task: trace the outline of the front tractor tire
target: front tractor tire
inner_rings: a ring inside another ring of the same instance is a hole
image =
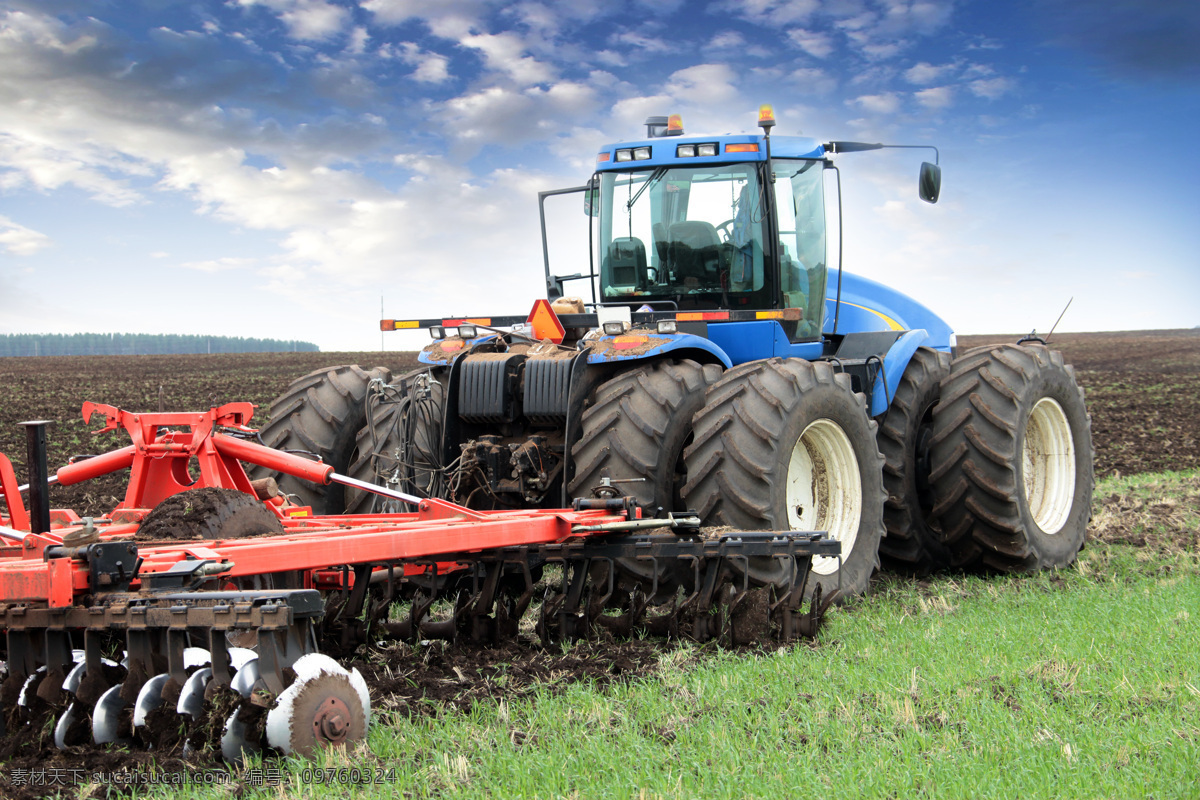
[[[317,370],[293,382],[282,395],[271,403],[269,423],[259,432],[263,443],[272,448],[318,456],[338,473],[345,474],[355,459],[357,433],[367,424],[364,401],[370,380],[390,381],[390,371],[383,367],[366,370],[354,364]],[[320,486],[284,473],[257,466],[250,470],[251,479],[270,477],[277,479],[281,492],[313,508],[316,514],[340,514],[345,508],[344,487],[339,484]]]
[[[988,567],[1009,573],[1063,567],[1073,563],[1085,540],[1094,484],[1090,423],[1081,387],[1060,353],[1039,345],[1004,345],[971,350],[953,362],[950,376],[942,383],[942,399],[934,414],[931,479],[936,503],[933,512],[940,524],[942,540],[952,554],[953,566],[967,568]]]
[[[593,489],[601,485],[604,478],[611,479],[617,494],[633,496],[646,515],[653,516],[659,508],[669,511],[684,511],[680,491],[684,480],[682,454],[691,437],[693,416],[703,406],[706,389],[718,380],[722,372],[721,365],[703,365],[691,360],[653,362],[622,373],[600,385],[582,418],[581,432],[571,451],[576,472],[567,489],[572,497],[591,497]]]
[[[929,462],[934,408],[940,397],[940,383],[950,372],[951,356],[947,353],[922,347],[917,349],[904,371],[888,410],[880,422],[877,434],[879,448],[884,457],[883,482],[887,497],[884,511],[885,537],[880,544],[881,561],[885,568],[912,574],[925,574],[948,565],[950,555],[940,541],[932,515],[934,502],[929,480]]]
[[[849,377],[826,363],[777,358],[743,365],[727,372],[709,391],[706,405],[696,416],[694,442],[685,452],[688,480],[683,491],[688,506],[699,511],[705,525],[728,526],[736,530],[825,531],[842,544],[842,558],[814,558],[808,588],[810,594],[818,584],[826,597],[837,591],[841,600],[864,593],[879,562],[878,549],[884,532],[882,458],[876,443],[875,424],[867,414],[865,397],[852,391]]]

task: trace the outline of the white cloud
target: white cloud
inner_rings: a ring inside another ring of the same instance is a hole
[[[800,68],[792,71],[788,76],[790,80],[804,92],[820,95],[824,95],[833,91],[837,86],[837,79],[825,70],[814,68]]]
[[[418,82],[435,84],[442,83],[450,79],[449,66],[449,58],[441,54],[422,50],[417,44],[410,42],[402,42],[397,45],[387,44],[380,49],[380,54],[386,58],[397,58],[414,67],[412,78]]]
[[[47,235],[19,224],[0,214],[0,246],[11,255],[18,256],[29,256],[50,245],[51,241]]]
[[[1009,78],[995,77],[996,78],[980,79],[970,82],[969,87],[972,93],[985,99],[994,100],[1012,91],[1015,87],[1015,82]]]
[[[818,59],[824,59],[831,55],[834,49],[832,38],[826,33],[797,28],[788,31],[788,38],[805,52]]]
[[[725,0],[714,5],[712,11],[731,11],[747,20],[760,24],[785,25],[805,21],[821,8],[818,0]]]
[[[245,7],[262,5],[277,13],[282,22],[286,25],[292,38],[310,41],[326,40],[340,33],[350,18],[348,10],[321,0],[237,0],[238,4]]]
[[[516,33],[508,32],[499,34],[476,34],[462,37],[459,42],[465,47],[480,51],[488,69],[505,74],[519,85],[524,86],[552,81],[556,72],[554,68],[526,54],[527,49],[523,41]]]
[[[488,5],[484,0],[440,0],[431,3],[426,0],[362,0],[361,7],[372,14],[381,25],[399,25],[411,19],[418,19],[426,23],[434,35],[444,38],[458,40],[479,27]]]
[[[735,49],[744,47],[746,43],[745,37],[739,32],[730,30],[716,33],[709,42],[707,46],[713,49]]]
[[[367,45],[371,38],[366,26],[356,26],[352,30],[349,36],[349,40],[346,48],[348,52],[354,55],[361,55],[365,53]]]
[[[727,102],[737,97],[738,91],[734,85],[735,73],[729,66],[722,64],[703,64],[676,71],[669,78],[666,85],[667,91],[679,101],[714,104]]]
[[[865,95],[849,100],[846,104],[856,106],[870,113],[881,114],[892,114],[899,110],[900,104],[899,97],[894,93],[883,93],[885,94]]]
[[[595,106],[595,91],[585,84],[574,82],[561,82],[544,89],[535,86],[523,91],[507,87],[493,86],[453,98],[444,103],[447,133],[455,139],[477,148],[486,145],[513,145],[539,138],[547,138],[555,133],[555,120],[575,118]]]
[[[182,263],[177,266],[181,268],[190,269],[208,273],[216,273],[236,270],[244,271],[256,264],[256,259],[235,257],[222,257],[222,258]]]
[[[935,110],[947,108],[953,103],[953,88],[949,86],[942,86],[940,87],[933,87],[915,92],[914,97],[918,103],[927,108]]]
[[[664,54],[678,51],[678,45],[666,39],[637,31],[623,31],[613,35],[610,40],[613,44],[626,46],[642,53]]]
[[[915,85],[928,85],[936,82],[955,68],[951,65],[933,65],[927,62],[920,62],[905,71],[904,75],[907,81]]]

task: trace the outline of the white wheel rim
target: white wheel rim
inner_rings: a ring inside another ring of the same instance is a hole
[[[1076,462],[1070,425],[1060,404],[1052,398],[1043,398],[1034,405],[1027,422],[1022,457],[1024,495],[1029,509],[1036,525],[1046,534],[1057,534],[1065,525],[1072,509],[1076,477]]]
[[[858,462],[849,438],[840,425],[828,419],[819,419],[807,426],[794,446],[789,463],[786,487],[788,521],[792,530],[828,531],[830,537],[842,543],[842,560],[852,552],[859,529],[862,506],[862,489]],[[816,557],[812,563],[812,572],[828,576],[837,570],[840,561],[832,557]]]

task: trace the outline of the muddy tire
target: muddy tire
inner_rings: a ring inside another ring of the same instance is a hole
[[[883,459],[875,440],[876,423],[868,417],[865,397],[852,391],[849,376],[836,372],[829,364],[777,358],[743,365],[727,372],[709,391],[705,407],[696,415],[694,443],[685,451],[688,480],[683,491],[687,505],[698,510],[705,525],[729,526],[737,530],[826,530],[843,544],[842,562],[827,557],[814,560],[809,592],[819,583],[825,596],[840,588],[842,600],[865,592],[878,562],[878,550],[883,531]]]
[[[241,538],[285,531],[281,522],[258,498],[234,489],[207,487],[180,492],[161,501],[141,522],[137,534],[139,540],[157,539],[210,540]]]
[[[356,479],[384,486],[416,496],[444,498],[446,493],[441,449],[445,390],[428,369],[420,369],[407,374],[367,398],[367,417],[356,438],[355,459],[349,466],[347,474]],[[414,510],[407,504],[347,486],[344,494],[346,513],[391,513]]]
[[[344,474],[354,459],[357,433],[365,426],[364,398],[371,379],[390,380],[390,371],[380,366],[368,371],[354,365],[345,365],[318,370],[292,383],[284,393],[270,405],[270,422],[261,430],[261,439],[268,447],[317,455],[336,472]],[[281,491],[296,498],[319,514],[338,514],[344,510],[344,488],[340,485],[319,486],[283,473],[256,466],[249,472],[252,479],[271,477],[277,479]]]
[[[904,372],[888,410],[880,422],[876,440],[884,457],[883,482],[887,497],[884,509],[885,538],[880,543],[881,563],[886,568],[907,573],[924,574],[949,565],[949,554],[939,538],[932,515],[933,497],[929,481],[929,451],[932,432],[933,410],[940,396],[940,381],[950,374],[950,354],[922,347],[915,352]]]
[[[933,511],[955,566],[968,568],[984,566],[1007,572],[1020,572],[1071,565],[1084,543],[1094,484],[1091,433],[1083,392],[1061,354],[1039,345],[1004,345],[971,350],[953,362],[950,376],[942,383],[942,399],[934,414],[931,479],[936,501]]]
[[[704,405],[705,390],[719,379],[722,371],[721,365],[702,365],[690,360],[654,362],[622,373],[599,386],[589,408],[583,413],[581,433],[572,450],[575,474],[568,487],[571,497],[592,497],[592,491],[605,477],[621,482],[614,486],[620,494],[634,496],[647,517],[652,516],[660,508],[670,511],[683,510],[680,490],[684,481],[682,452],[692,436],[692,417]]]

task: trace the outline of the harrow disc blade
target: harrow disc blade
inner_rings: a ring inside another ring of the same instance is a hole
[[[134,728],[143,727],[146,723],[147,714],[162,705],[162,691],[170,676],[167,672],[153,677],[144,684],[139,693],[135,703],[132,723]]]
[[[364,737],[370,713],[369,696],[365,681],[357,670],[348,671],[327,656],[316,652],[299,658],[293,666],[297,678],[279,697],[275,706],[268,714],[266,723],[267,743],[285,754],[311,755],[318,747],[347,743]]]
[[[181,690],[176,709],[180,715],[186,714],[194,719],[198,719],[203,709],[205,692],[208,683],[212,676],[211,668],[203,667],[190,675]]]
[[[118,743],[127,743],[131,741],[126,737],[120,736],[119,725],[121,712],[129,705],[121,696],[122,684],[116,684],[105,691],[95,705],[92,718],[93,740],[95,744]]]
[[[67,744],[66,740],[68,733],[77,720],[76,702],[71,702],[60,716],[55,726],[54,737],[54,742],[56,747],[61,750],[66,748]]]
[[[229,657],[231,668],[236,671],[239,670],[249,661],[257,658],[257,654],[251,649],[240,647],[229,647],[227,652]]]
[[[30,691],[34,682],[42,676],[46,675],[47,669],[44,665],[36,668],[36,670],[27,677],[22,686],[18,695],[18,706],[27,708],[30,697]]]
[[[222,757],[227,761],[233,763],[240,763],[245,753],[254,754],[260,752],[261,748],[246,739],[246,727],[238,718],[239,711],[235,710],[226,721],[221,739],[221,749]]]
[[[255,684],[260,679],[260,672],[257,661],[257,655],[244,662],[232,678],[230,688],[237,692],[243,697],[249,697]]]
[[[62,689],[74,695],[78,688],[83,678],[86,671],[86,662],[80,660],[71,669],[64,680]],[[109,660],[105,659],[106,663]]]
[[[198,647],[186,647],[183,651],[183,664],[185,669],[189,669],[193,667],[202,667],[208,665],[211,661],[211,654],[207,649]]]

